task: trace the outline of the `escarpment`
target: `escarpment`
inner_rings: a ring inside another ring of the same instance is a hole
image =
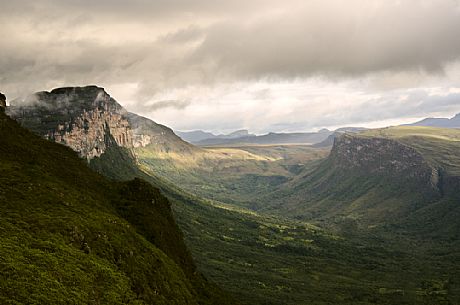
[[[147,119],[128,112],[102,88],[95,86],[87,86],[85,87],[69,87],[55,89],[49,92],[39,92],[22,99],[13,100],[10,107],[6,108],[7,114],[18,122],[24,127],[36,133],[46,139],[68,146],[78,153],[80,157],[84,158],[90,161],[95,158],[100,157],[112,147],[121,147],[130,151],[135,159],[135,148],[148,147],[156,151],[165,152],[190,153],[196,149],[176,136],[171,129]]]
[[[340,171],[351,171],[372,176],[379,175],[417,180],[427,186],[432,187],[437,187],[439,180],[439,176],[438,169],[434,167],[426,161],[422,154],[412,147],[399,142],[395,140],[386,138],[368,137],[345,134],[336,138],[329,158],[334,167]]]
[[[7,114],[25,127],[45,138],[69,146],[83,158],[90,160],[103,154],[112,143],[129,149],[133,147],[133,134],[126,117],[127,111],[106,93],[103,88],[92,86],[54,89],[50,92],[39,92],[24,99],[12,101],[12,106],[7,108]]]

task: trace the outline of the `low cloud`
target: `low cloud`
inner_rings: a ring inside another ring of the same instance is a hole
[[[145,106],[145,108],[152,112],[161,109],[168,108],[172,108],[177,110],[181,110],[184,109],[192,103],[190,101],[176,100],[164,100],[162,101],[158,101],[151,104]]]

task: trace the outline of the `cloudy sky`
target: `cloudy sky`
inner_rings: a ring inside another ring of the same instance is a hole
[[[224,132],[245,128],[253,132],[314,130],[322,127],[357,126],[379,126],[402,123],[428,116],[451,116],[460,111],[460,0],[235,0],[24,0],[0,0],[0,89],[11,99],[33,92],[64,86],[95,84],[102,86],[118,101],[129,110],[144,115],[178,130],[200,129],[217,132]]]

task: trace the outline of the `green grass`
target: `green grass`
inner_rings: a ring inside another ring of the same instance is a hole
[[[174,207],[180,225],[185,233],[187,242],[197,262],[199,269],[203,271],[207,277],[225,287],[245,304],[454,304],[460,300],[459,281],[460,268],[454,263],[460,258],[457,252],[451,251],[460,245],[451,246],[449,242],[439,243],[433,240],[413,239],[401,236],[375,234],[353,228],[335,233],[307,223],[217,208],[210,204],[189,202],[185,204],[174,201]],[[437,284],[443,286],[439,295],[432,291]]]
[[[142,172],[137,168],[128,151],[115,149],[89,164],[101,173],[117,179],[141,177],[161,188],[168,197],[198,268],[207,278],[223,287],[244,304],[457,304],[460,300],[459,238],[458,215],[452,212],[458,205],[457,197],[450,197],[418,210],[413,216],[386,226],[363,225],[358,221],[360,214],[353,214],[385,203],[397,208],[403,203],[417,204],[420,197],[413,197],[413,189],[401,190],[398,184],[384,179],[356,175],[336,176],[331,164],[323,163],[318,151],[303,147],[244,147],[240,156],[257,155],[259,158],[207,158],[205,163],[194,163],[198,160],[185,159],[185,165],[200,165],[185,167],[159,157],[158,151],[142,151],[140,161]],[[190,278],[190,272],[181,261],[188,258],[185,248],[168,244],[169,236],[176,236],[177,230],[164,232],[164,222],[171,223],[167,210],[153,211],[149,209],[151,201],[145,199],[160,195],[139,180],[128,183],[110,183],[106,192],[102,192],[99,184],[85,174],[79,175],[72,166],[53,155],[37,173],[26,174],[32,177],[42,177],[48,168],[63,165],[53,175],[69,173],[68,188],[76,199],[69,202],[76,213],[53,227],[57,204],[52,204],[43,214],[52,213],[53,219],[32,217],[30,221],[22,214],[2,223],[7,232],[13,232],[10,227],[25,220],[20,232],[21,241],[26,239],[24,232],[43,232],[29,229],[35,222],[43,224],[46,244],[39,243],[40,257],[48,259],[56,244],[68,247],[70,253],[56,252],[66,266],[84,271],[86,277],[79,273],[69,274],[82,282],[73,280],[83,298],[91,300],[93,291],[105,298],[98,303],[115,303],[126,294],[130,302],[162,303],[159,298],[148,302],[140,291],[153,297],[157,282],[166,284],[175,294],[167,297],[179,303],[199,299],[202,304],[214,299],[214,304],[223,304],[226,297],[202,279]],[[265,204],[275,201],[282,203],[303,203],[306,198],[316,204],[318,211],[328,204],[335,210],[351,198],[352,209],[323,221],[310,214],[314,223],[259,214],[244,208],[254,198]],[[58,291],[68,294],[61,296],[50,293],[59,277],[55,275],[52,262],[44,262],[48,267],[30,267],[52,281],[44,286],[36,284],[41,293],[53,296],[50,303],[58,303],[77,289],[65,286]],[[131,248],[140,249],[167,270],[155,268],[151,279],[147,278],[151,262],[142,257],[137,261],[118,265],[119,254],[131,257]],[[18,167],[10,162],[5,164],[9,178],[19,172],[18,181],[22,181],[30,166]],[[104,273],[107,286],[90,289],[101,268],[111,270]],[[14,271],[25,278],[30,273],[16,271],[29,266],[30,261],[12,259]],[[21,258],[20,250],[8,245],[0,257]],[[122,248],[111,240],[120,237],[117,227],[125,229]],[[99,246],[99,237],[89,238],[103,231],[110,239]],[[324,192],[334,176],[338,184],[332,193]],[[64,178],[59,175],[54,189],[62,190]],[[13,285],[10,294],[26,286],[22,283]],[[97,196],[93,201],[81,200],[80,196]],[[68,207],[63,203],[64,217],[69,217]],[[33,233],[31,240],[37,240],[43,233]],[[55,235],[63,235],[63,241],[54,242]],[[82,265],[85,258],[90,258],[91,266]],[[60,232],[68,225],[72,234]],[[445,224],[442,231],[438,225],[440,218]],[[73,221],[80,225],[73,234]],[[111,221],[103,218],[104,208]],[[383,211],[374,208],[377,217]],[[18,188],[13,179],[11,189]],[[78,260],[70,259],[71,255],[78,255]],[[89,202],[87,207],[76,202]],[[294,190],[298,197],[289,197]],[[282,184],[290,186],[283,191]]]
[[[205,149],[195,154],[184,156],[176,156],[172,154],[160,154],[154,149],[149,146],[145,148],[135,149],[141,167],[145,172],[162,177],[172,183],[178,185],[183,189],[199,196],[240,206],[247,206],[247,202],[269,192],[274,188],[282,184],[295,175],[306,164],[326,156],[327,150],[313,148],[308,146],[294,145],[279,146],[250,146],[246,147],[222,148],[217,147]]]
[[[40,139],[0,113],[0,205],[0,304],[208,304],[225,303],[226,296],[198,273],[182,239],[182,235],[172,217],[169,202],[151,185],[138,179],[128,182],[117,182],[109,181],[93,171],[69,148]]]
[[[283,185],[270,194],[254,200],[259,206],[274,203],[280,204],[270,212],[277,215],[268,217],[247,212],[243,214],[236,209],[218,209],[212,200],[208,204],[175,202],[174,206],[189,245],[200,269],[211,279],[223,285],[247,304],[457,304],[460,300],[459,269],[455,262],[459,260],[460,236],[458,194],[453,194],[456,185],[451,186],[451,194],[443,196],[426,189],[420,181],[404,174],[400,177],[381,175],[370,176],[366,171],[338,171],[331,160],[317,160],[307,164]],[[457,142],[433,137],[412,136],[399,136],[397,141],[415,148],[433,165],[448,164],[444,169],[450,173],[457,164],[455,149]],[[280,206],[284,209],[283,215],[309,220],[321,228],[307,223],[279,218]],[[220,180],[218,171],[211,176]]]

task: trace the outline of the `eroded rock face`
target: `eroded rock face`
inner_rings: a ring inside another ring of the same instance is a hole
[[[6,105],[6,96],[2,93],[0,93],[0,111],[5,111]]]
[[[330,156],[336,167],[347,170],[362,172],[369,174],[383,174],[393,176],[403,176],[417,179],[435,187],[437,186],[439,177],[438,170],[430,165],[418,151],[413,148],[391,139],[381,138],[369,138],[345,134],[336,138]]]
[[[107,94],[102,87],[91,86],[87,87],[60,88],[47,92],[40,92],[22,100],[12,101],[12,106],[7,108],[7,113],[25,127],[50,140],[67,145],[77,152],[80,156],[89,160],[102,155],[110,144],[111,137],[119,147],[133,148],[133,134],[126,117],[127,111]]]

